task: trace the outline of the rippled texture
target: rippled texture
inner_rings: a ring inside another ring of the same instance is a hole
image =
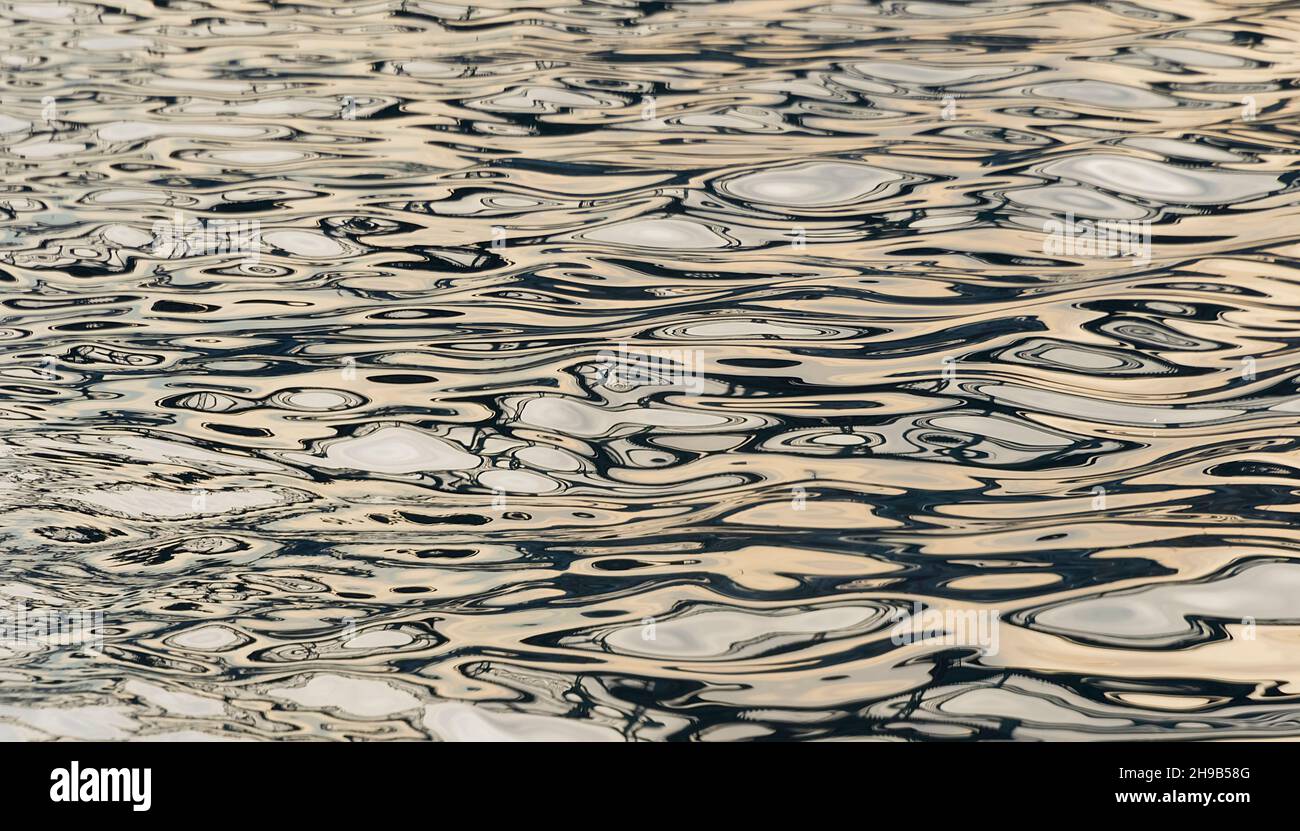
[[[0,231],[1,594],[32,607],[103,610],[102,647],[12,646],[0,653],[0,737],[24,739],[563,739],[594,740],[1247,738],[1300,736],[1297,375],[1296,106],[1300,11],[1287,2],[573,2],[179,2],[21,3],[3,6]],[[1044,224],[1066,218],[1147,223],[1150,261],[1050,253]],[[260,256],[157,251],[156,227],[176,216],[260,222]],[[998,648],[891,636],[901,615],[918,608],[994,615]],[[617,350],[674,356],[647,374],[604,372]]]

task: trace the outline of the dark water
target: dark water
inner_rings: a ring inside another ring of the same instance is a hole
[[[1295,524],[1300,467],[1295,89],[1300,19],[1295,3],[583,2],[179,2],[23,3],[4,6],[0,66],[0,448],[0,595],[11,623],[0,646],[0,737],[12,739],[1059,739],[1295,737],[1300,734],[1300,571]],[[51,620],[91,622],[72,636],[47,632]]]

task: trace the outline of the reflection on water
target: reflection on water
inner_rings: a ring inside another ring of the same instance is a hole
[[[774,738],[1065,739],[1300,736],[1298,505],[1296,106],[1300,11],[1289,3],[1154,2],[548,2],[154,3],[5,4],[0,123],[0,519],[6,633],[0,644],[0,738],[753,740]]]

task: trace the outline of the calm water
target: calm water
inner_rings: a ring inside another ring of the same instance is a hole
[[[0,598],[11,623],[0,646],[0,737],[12,739],[379,739],[568,738],[601,740],[1246,738],[1300,736],[1300,426],[1296,163],[1300,9],[1288,2],[537,2],[122,3],[19,3],[3,7],[0,100]]]

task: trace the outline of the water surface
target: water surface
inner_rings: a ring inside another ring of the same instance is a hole
[[[1288,2],[576,2],[185,2],[13,3],[0,7],[0,449],[0,597],[10,609],[102,613],[100,637],[71,645],[11,637],[0,649],[0,739],[466,739],[689,740],[1238,739],[1300,736],[1300,591],[1296,142],[1300,10]],[[1141,252],[1060,243],[1052,228],[1140,228]],[[194,246],[161,238],[181,227],[257,229],[239,245]]]

